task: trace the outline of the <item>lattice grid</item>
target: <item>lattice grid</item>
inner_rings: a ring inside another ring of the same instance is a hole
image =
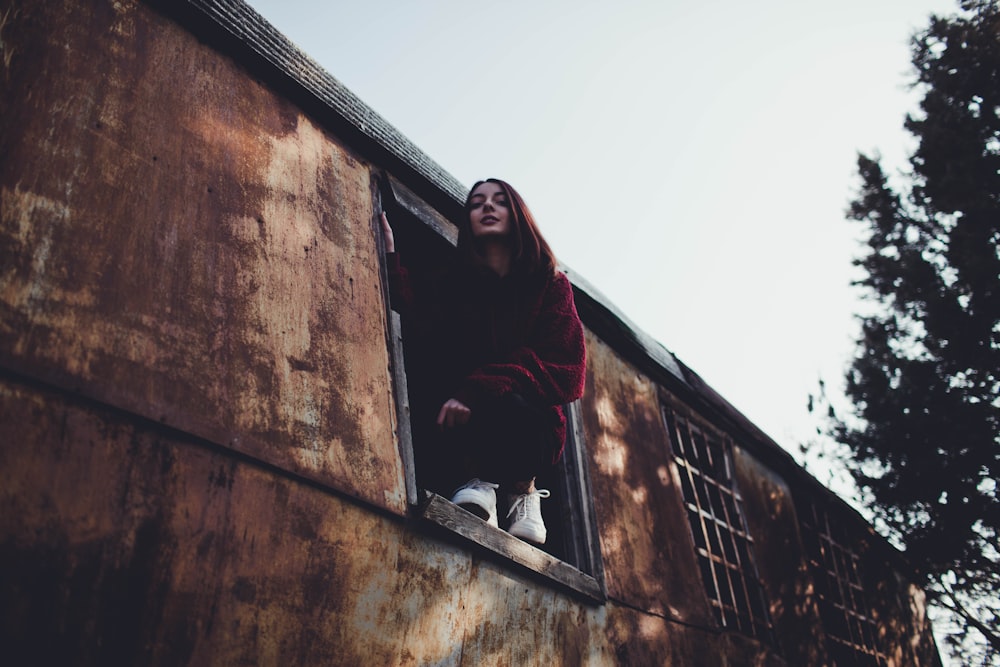
[[[774,644],[774,633],[753,556],[753,539],[748,530],[743,511],[743,502],[734,482],[728,442],[709,433],[666,408],[665,413],[675,460],[680,476],[683,495],[694,540],[704,586],[717,621],[720,625]]]
[[[863,585],[861,557],[847,545],[847,537],[836,521],[831,521],[829,513],[814,502],[807,502],[802,515],[803,538],[806,543],[812,575],[815,583],[821,616],[828,641],[828,648],[837,666],[885,667],[887,663],[886,655],[879,648],[877,620],[873,616]]]

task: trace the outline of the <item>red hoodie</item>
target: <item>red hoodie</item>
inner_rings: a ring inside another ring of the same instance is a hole
[[[465,264],[426,284],[413,280],[395,252],[386,255],[392,304],[403,315],[407,336],[416,337],[421,359],[406,358],[408,369],[418,367],[426,382],[427,408],[435,411],[449,398],[457,399],[474,411],[485,402],[515,391],[531,404],[547,407],[553,416],[553,434],[559,444],[553,462],[561,456],[566,433],[566,418],[561,406],[582,397],[585,379],[585,351],[583,327],[576,310],[570,282],[563,273],[524,275],[513,272],[502,278],[490,270]]]

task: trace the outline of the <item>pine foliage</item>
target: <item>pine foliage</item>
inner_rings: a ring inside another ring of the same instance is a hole
[[[870,510],[904,548],[935,603],[950,610],[983,637],[978,649],[963,648],[965,661],[994,664],[1000,660],[1000,580],[998,477],[1000,469],[1000,14],[996,0],[965,0],[955,17],[930,17],[929,27],[913,38],[912,55],[922,99],[919,112],[907,118],[905,126],[918,142],[900,186],[886,176],[878,157],[858,156],[862,185],[848,212],[867,231],[863,254],[855,260],[864,277],[859,282],[871,304],[870,313],[862,317],[856,356],[847,372],[846,393],[854,413],[833,420],[829,433],[851,451],[850,471],[870,500]]]

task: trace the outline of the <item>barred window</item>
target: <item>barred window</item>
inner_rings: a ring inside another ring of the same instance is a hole
[[[728,442],[702,429],[668,408],[663,409],[678,470],[703,582],[716,619],[720,626],[775,644],[774,634],[753,556],[753,540],[747,529],[742,499],[735,485]]]
[[[847,522],[831,520],[829,511],[815,502],[809,501],[800,510],[802,532],[816,589],[822,621],[828,641],[828,649],[836,665],[843,667],[848,665],[883,667],[887,665],[886,655],[879,649],[876,621],[873,617],[864,591],[860,556],[851,548],[843,527]]]

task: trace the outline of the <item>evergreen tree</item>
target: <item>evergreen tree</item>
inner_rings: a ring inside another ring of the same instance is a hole
[[[891,185],[877,157],[858,156],[862,186],[848,214],[868,232],[863,254],[856,262],[865,277],[859,281],[872,307],[863,318],[856,356],[847,373],[846,392],[853,414],[833,419],[828,433],[851,452],[847,465],[868,499],[869,510],[901,545],[920,575],[933,603],[959,617],[964,628],[982,636],[972,649],[957,632],[948,639],[967,663],[1000,664],[1000,504],[997,497],[997,478],[1000,473],[1000,62],[1000,8],[995,0],[963,0],[955,17],[930,17],[929,27],[913,37],[912,58],[922,99],[919,113],[908,117],[904,126],[919,141],[900,186]]]

